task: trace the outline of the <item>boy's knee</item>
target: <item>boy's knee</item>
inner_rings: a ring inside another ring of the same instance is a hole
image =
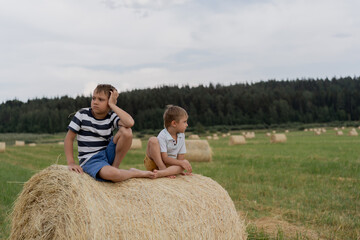
[[[158,138],[153,136],[154,137],[150,137],[148,143],[148,144],[152,145],[157,144],[159,143]]]
[[[121,135],[122,136],[126,138],[132,138],[133,134],[132,133],[132,129],[130,128],[125,127],[121,127],[119,130],[119,131]]]

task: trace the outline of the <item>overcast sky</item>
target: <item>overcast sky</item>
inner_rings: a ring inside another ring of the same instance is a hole
[[[22,101],[35,98],[85,95],[89,95],[98,83],[111,83],[121,91],[168,85],[192,85],[216,83],[225,84],[264,81],[271,79],[280,80],[302,78],[317,78],[349,76],[360,76],[360,0],[178,0],[59,0],[55,1],[27,0],[0,0],[0,103],[15,98]]]

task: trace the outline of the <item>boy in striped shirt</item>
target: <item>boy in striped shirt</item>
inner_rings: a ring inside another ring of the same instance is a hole
[[[119,169],[119,165],[132,145],[132,132],[131,128],[134,124],[133,118],[126,112],[116,105],[117,99],[119,95],[117,91],[113,86],[106,84],[100,84],[94,89],[90,108],[83,108],[77,112],[68,126],[68,131],[64,143],[65,153],[69,169],[78,173],[85,172],[97,180],[102,181],[110,181],[117,182],[136,177],[156,178],[156,173],[149,171],[143,171],[133,168],[127,170]],[[73,153],[73,141],[77,135],[79,165],[75,164]],[[112,138],[112,132],[118,128],[118,132]]]

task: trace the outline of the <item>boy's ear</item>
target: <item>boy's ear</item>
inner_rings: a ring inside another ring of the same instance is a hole
[[[174,120],[172,120],[171,125],[171,126],[175,127],[173,126],[176,126],[176,121]]]

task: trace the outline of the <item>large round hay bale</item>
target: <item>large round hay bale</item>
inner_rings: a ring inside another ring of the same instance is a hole
[[[351,136],[358,136],[358,133],[354,127],[351,131],[349,131],[348,135]]]
[[[240,135],[232,135],[231,137],[230,135],[229,144],[230,145],[239,145],[246,144],[246,140],[244,136]]]
[[[249,139],[254,138],[255,138],[255,133],[253,132],[248,132],[245,134],[245,138]]]
[[[79,174],[69,171],[66,166],[53,165],[36,174],[25,184],[22,192],[15,203],[12,215],[12,226],[10,239],[75,239],[157,239],[246,239],[246,235],[244,223],[239,217],[232,201],[227,192],[217,183],[211,179],[200,175],[186,176],[179,176],[175,179],[164,178],[154,179],[134,178],[120,183],[98,182],[86,174]]]
[[[200,139],[199,135],[193,134],[188,137],[190,139],[199,140]]]
[[[132,139],[132,143],[130,149],[140,149],[142,148],[142,144],[141,139],[137,138],[133,138],[135,139]]]
[[[285,134],[272,134],[270,138],[270,142],[273,143],[282,143],[287,141],[287,138]]]
[[[15,146],[25,146],[25,141],[21,141],[17,140],[15,142]]]
[[[343,131],[339,130],[337,131],[336,132],[337,137],[338,136],[342,136],[343,135]]]
[[[6,148],[6,143],[4,142],[0,142],[0,152],[5,152]]]
[[[188,160],[192,162],[210,162],[212,159],[212,151],[210,146],[207,140],[187,140],[185,141],[186,147],[186,151],[185,158]]]

